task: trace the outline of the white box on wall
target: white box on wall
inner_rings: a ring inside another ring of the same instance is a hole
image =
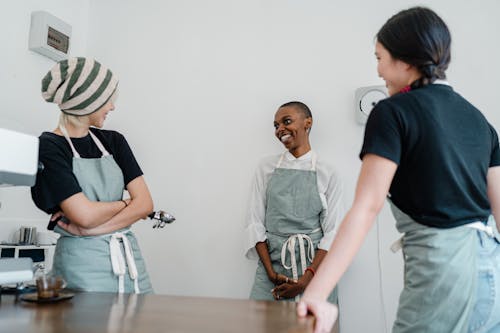
[[[31,21],[29,41],[29,49],[48,57],[56,61],[59,61],[68,58],[70,46],[72,27],[67,23],[45,11],[36,11],[31,13]]]

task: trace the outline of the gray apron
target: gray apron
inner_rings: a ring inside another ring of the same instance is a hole
[[[404,233],[402,240],[403,255],[405,264],[404,269],[404,287],[400,297],[396,320],[393,327],[393,333],[444,333],[463,333],[468,331],[469,322],[474,306],[477,287],[477,265],[476,261],[477,247],[477,225],[472,224],[464,226],[446,229],[431,228],[418,223],[400,210],[391,201],[391,208],[396,221],[396,226],[399,232]]]
[[[53,269],[55,274],[63,276],[67,283],[69,288],[86,291],[103,292],[152,293],[152,288],[140,250],[135,236],[128,227],[110,234],[95,236],[75,236],[56,226],[54,230],[61,235],[57,242],[54,257]],[[71,147],[73,154],[73,172],[86,197],[92,201],[118,201],[122,199],[124,187],[123,174],[120,168],[95,135],[89,130],[92,139],[102,153],[102,158],[81,158],[72,143],[65,128],[61,126],[60,129]]]
[[[300,170],[279,168],[285,155],[282,155],[268,183],[266,194],[266,205],[265,220],[267,244],[273,268],[276,273],[297,279],[301,277],[314,258],[314,254],[323,235],[321,224],[324,213],[317,185],[316,168],[316,154],[312,153],[312,165],[311,170]],[[259,259],[253,286],[249,298],[259,300],[274,300],[271,290],[276,286],[268,278],[263,264]],[[336,288],[329,297],[329,302],[336,303],[337,299],[337,293]],[[296,262],[300,260],[300,268]]]

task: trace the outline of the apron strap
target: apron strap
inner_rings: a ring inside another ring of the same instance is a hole
[[[314,245],[312,240],[309,235],[303,234],[294,234],[289,237],[283,244],[281,252],[281,263],[284,268],[288,270],[292,268],[292,276],[295,281],[298,280],[298,274],[297,259],[295,253],[295,249],[297,241],[299,245],[299,249],[302,275],[304,274],[307,267],[307,259],[312,262],[315,254]],[[290,254],[291,265],[289,267],[286,262],[287,249]],[[311,233],[321,230],[320,228],[314,230]],[[307,258],[306,255],[306,251],[305,244],[307,244]]]
[[[126,272],[126,266],[128,266],[128,271],[130,278],[134,281],[134,285],[135,293],[137,294],[140,292],[138,282],[138,274],[137,269],[134,258],[132,252],[130,243],[125,233],[119,232],[112,234],[109,242],[110,250],[111,261],[114,275],[118,276],[119,289],[119,293],[124,293],[124,276]],[[120,246],[118,239],[122,240],[124,247],[125,259],[121,251]]]
[[[101,151],[103,155],[101,156],[108,156],[110,155],[108,151],[105,148],[101,142],[89,128],[89,131],[90,135],[94,142],[100,150]]]
[[[491,226],[488,226],[481,222],[473,222],[475,223],[471,223],[464,226],[467,227],[472,228],[474,229],[485,232],[489,237],[493,237],[495,236],[493,230]]]
[[[402,249],[403,245],[403,240],[404,236],[402,236],[396,240],[391,246],[390,249],[393,253],[397,253],[398,251]]]
[[[316,153],[313,151],[310,153],[312,154],[311,159],[312,159],[311,164],[312,164],[311,167],[311,171],[316,171],[317,157]]]
[[[78,152],[76,150],[72,142],[69,137],[68,133],[65,127],[61,124],[60,123],[59,128],[60,130],[63,134],[65,138],[69,144],[73,153],[73,156],[76,158],[80,158],[80,156]]]
[[[280,168],[281,165],[285,156],[286,152],[284,152],[280,157],[280,158],[276,166],[276,168]]]
[[[73,153],[74,158],[80,158],[79,154],[76,150],[71,140],[65,127],[61,124],[60,123],[59,128],[60,130],[69,144]],[[89,128],[89,133],[92,139],[101,152],[103,157],[104,156],[108,156],[110,155],[101,142]]]
[[[495,237],[492,227],[484,224],[485,223],[479,222],[474,222],[462,226],[462,227],[466,227],[478,230],[486,233],[489,237]],[[392,244],[390,248],[393,253],[397,253],[403,246],[403,237],[405,236],[402,236]]]

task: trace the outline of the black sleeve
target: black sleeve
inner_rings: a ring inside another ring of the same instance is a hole
[[[359,156],[362,161],[364,155],[371,153],[391,160],[399,165],[401,159],[402,145],[402,129],[401,122],[396,113],[386,101],[380,101],[372,111],[368,119],[365,130],[363,146]]]
[[[60,209],[59,206],[62,201],[77,193],[83,192],[75,176],[72,171],[72,154],[68,147],[64,146],[65,142],[46,136],[41,135],[39,145],[39,161],[43,163],[44,169],[37,174],[35,185],[31,189],[32,199],[37,207],[49,214],[55,213]]]
[[[489,167],[499,166],[500,164],[500,157],[499,142],[497,133],[495,129],[489,124],[490,129],[492,136],[492,150],[490,159],[490,163]]]
[[[111,152],[115,160],[123,172],[125,188],[128,183],[138,177],[144,175],[127,141],[123,135],[115,131],[109,131],[108,133],[112,135],[111,141],[112,143],[112,147],[110,147]]]

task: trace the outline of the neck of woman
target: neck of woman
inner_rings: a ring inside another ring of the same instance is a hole
[[[77,125],[70,122],[66,122],[63,126],[64,126],[67,132],[69,137],[75,138],[79,138],[87,136],[89,132],[89,126],[85,124],[79,124]],[[61,132],[59,127],[54,130],[54,133],[62,135],[64,134]]]
[[[299,146],[295,148],[290,149],[289,152],[296,158],[298,158],[309,152],[311,149],[311,147],[309,143],[306,143],[306,144]]]

